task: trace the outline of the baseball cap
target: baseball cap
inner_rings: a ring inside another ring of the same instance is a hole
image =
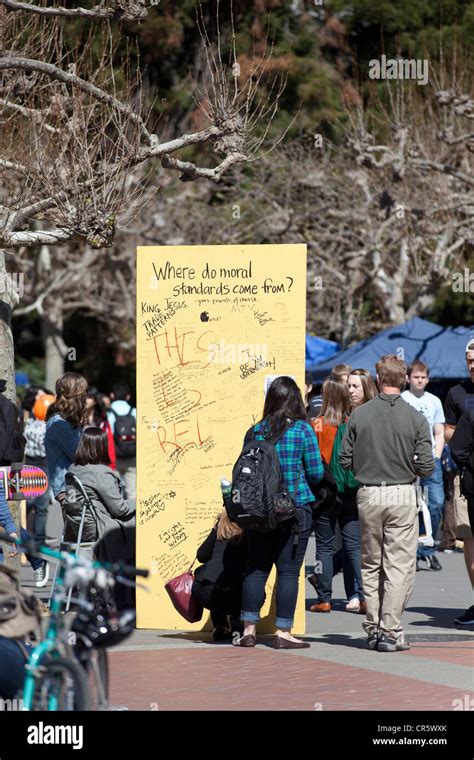
[[[466,345],[465,353],[469,352],[470,351],[474,351],[474,337],[471,337]]]

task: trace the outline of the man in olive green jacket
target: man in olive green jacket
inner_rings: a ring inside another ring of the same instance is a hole
[[[361,555],[363,588],[368,612],[363,627],[368,636],[368,647],[385,653],[409,649],[401,622],[402,613],[413,590],[416,564],[416,552],[419,528],[415,481],[417,477],[428,477],[435,467],[429,426],[426,418],[403,400],[400,394],[406,383],[406,364],[395,355],[386,355],[376,365],[379,396],[352,411],[343,442],[339,462],[344,469],[352,471],[360,486],[357,497],[361,534]]]

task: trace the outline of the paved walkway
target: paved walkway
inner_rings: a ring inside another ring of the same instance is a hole
[[[439,554],[443,569],[439,572],[423,570],[417,574],[415,590],[403,618],[407,634],[412,644],[411,651],[388,654],[367,651],[361,626],[362,616],[345,612],[342,574],[336,577],[334,583],[334,610],[329,614],[306,613],[307,631],[305,638],[311,643],[310,649],[295,651],[276,651],[271,648],[271,636],[260,637],[256,649],[240,649],[226,643],[213,644],[209,633],[189,634],[177,631],[137,630],[122,646],[110,651],[111,677],[111,704],[125,706],[132,710],[317,710],[474,710],[474,631],[457,630],[451,621],[472,602],[463,556]],[[25,585],[32,585],[32,574],[30,568],[23,568]],[[314,601],[314,589],[307,583],[307,607]],[[311,541],[307,555],[308,573],[315,546]],[[47,588],[40,593],[45,599]]]

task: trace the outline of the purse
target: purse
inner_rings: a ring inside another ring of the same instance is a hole
[[[190,623],[195,623],[201,620],[203,613],[203,605],[192,593],[192,588],[194,581],[194,575],[192,571],[195,562],[194,560],[188,571],[170,580],[165,584],[165,588],[170,597],[172,603],[177,612]]]
[[[39,631],[41,621],[38,600],[34,594],[22,590],[16,573],[4,566],[0,566],[0,636],[17,639],[26,637],[28,634]]]

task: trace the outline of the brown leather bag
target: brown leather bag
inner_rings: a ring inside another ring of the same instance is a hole
[[[38,632],[41,620],[37,598],[34,594],[22,590],[16,574],[7,567],[0,565],[0,635],[7,638],[22,639],[32,632]]]

